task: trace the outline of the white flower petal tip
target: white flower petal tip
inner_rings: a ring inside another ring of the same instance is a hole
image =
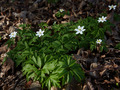
[[[102,16],[102,17],[98,19],[99,24],[101,22],[103,22],[101,23],[106,22],[107,17]]]
[[[117,6],[115,5],[110,5],[108,6],[110,11],[111,10],[113,10],[111,9],[115,10]]]
[[[44,35],[44,30],[43,32],[40,28],[39,31],[36,32],[36,36],[40,37]]]
[[[17,32],[13,31],[15,32],[13,32],[8,36],[11,38],[16,37]]]
[[[102,42],[102,40],[101,39],[97,39],[96,43],[99,44],[103,43]]]
[[[87,29],[84,29],[84,26],[78,26],[78,28],[76,30],[75,28],[76,34],[83,34],[83,32]]]
[[[64,12],[64,9],[59,9],[60,12]]]

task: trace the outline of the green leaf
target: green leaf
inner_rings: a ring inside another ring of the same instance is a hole
[[[12,38],[8,40],[5,44],[8,44],[8,47],[12,46],[14,44],[14,40]]]
[[[62,41],[64,41],[64,40],[69,38],[69,34],[64,34],[62,37]]]
[[[75,60],[73,60],[69,57],[68,56],[64,56],[63,61],[63,62],[58,63],[61,65],[59,66],[63,66],[60,68],[64,68],[63,69],[62,73],[58,74],[61,75],[58,77],[62,78],[63,76],[62,83],[62,84],[69,83],[72,79],[74,75],[76,79],[76,80],[79,79],[78,81],[81,81],[82,78],[84,78],[84,73],[80,71],[82,71],[80,65],[79,66],[76,62],[75,64]]]
[[[37,60],[37,64],[41,69],[42,65],[42,62],[40,57],[38,56]]]
[[[72,45],[68,43],[67,43],[63,46],[69,50],[71,50]]]
[[[44,83],[46,87],[47,85],[48,89],[49,90],[51,89],[51,86],[55,86],[60,88],[61,87],[59,83],[59,81],[60,83],[59,78],[57,74],[51,74],[44,82],[42,86],[44,86]]]
[[[102,52],[104,47],[102,46],[100,46],[100,51]]]
[[[32,44],[33,42],[37,42],[35,41],[39,38],[35,36],[36,37],[34,37],[30,40],[29,44]]]
[[[60,41],[54,41],[52,44],[53,47],[55,48],[59,48],[61,45]]]
[[[37,63],[37,61],[35,57],[33,55],[32,59],[35,63],[36,65]]]
[[[25,43],[25,47],[28,48],[29,48],[28,43],[27,42],[23,42]]]
[[[44,69],[50,70],[50,71],[55,69],[56,64],[55,66],[56,62],[54,61],[50,62],[46,62],[46,63],[43,68]]]

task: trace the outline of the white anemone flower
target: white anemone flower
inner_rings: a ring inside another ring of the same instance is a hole
[[[61,12],[62,12],[65,10],[63,9],[58,10]]]
[[[105,22],[107,17],[101,16],[103,17],[99,18],[98,22]]]
[[[78,26],[78,28],[74,30],[77,31],[76,34],[80,34],[78,33],[83,34],[84,30],[85,32],[84,26]]]
[[[13,31],[15,32],[12,32],[9,36],[10,38],[15,37],[16,37],[17,32]]]
[[[114,11],[116,9],[116,5],[110,5],[108,6],[110,11],[111,10],[113,9]]]
[[[83,31],[78,30],[80,29],[75,29],[76,32],[77,30],[76,34],[80,34],[78,33],[83,34]]]
[[[97,39],[96,43],[99,44],[101,44],[102,40],[101,39]]]
[[[38,29],[40,30],[36,32],[36,36],[40,37],[44,35],[43,33],[45,32],[43,31],[40,29]]]
[[[78,26],[78,30],[81,31],[85,31],[84,26]]]

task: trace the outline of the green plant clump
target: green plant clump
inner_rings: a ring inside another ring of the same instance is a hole
[[[107,21],[103,23],[99,23],[96,19],[89,17],[85,19],[80,19],[80,20],[76,22],[72,22],[65,24],[55,24],[53,25],[51,30],[47,29],[48,25],[46,24],[40,24],[41,29],[40,30],[40,31],[35,33],[35,32],[31,30],[29,25],[24,24],[20,26],[24,29],[22,30],[18,29],[17,34],[18,39],[16,41],[16,47],[12,50],[7,53],[10,58],[15,62],[16,66],[22,65],[23,69],[22,70],[27,79],[27,80],[32,79],[36,81],[37,80],[42,84],[42,88],[46,87],[51,88],[51,86],[61,87],[61,84],[64,85],[71,82],[73,77],[80,82],[80,81],[84,79],[84,73],[81,69],[80,65],[76,63],[76,61],[72,59],[71,55],[68,54],[69,52],[74,51],[78,49],[83,47],[87,49],[95,50],[98,45],[102,51],[106,49],[106,45],[104,39],[105,32],[106,30],[110,30],[110,25],[109,21]],[[14,44],[15,38],[10,38],[7,44],[10,46]],[[102,39],[102,41],[99,45],[96,42],[97,39]],[[83,26],[81,30],[83,30],[82,33],[79,29],[75,29],[78,27]],[[78,30],[78,32],[74,31]]]

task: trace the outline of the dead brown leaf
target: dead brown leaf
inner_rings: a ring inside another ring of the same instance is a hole
[[[0,54],[6,52],[7,50],[8,45],[3,45],[5,46],[0,47]]]
[[[29,89],[32,90],[41,90],[41,86],[39,82],[40,81],[36,81],[32,83],[31,84]],[[57,90],[57,88],[53,87],[51,88],[54,88],[50,90]]]
[[[67,23],[69,22],[67,21],[61,21],[62,24]]]
[[[25,84],[25,88],[29,88],[32,83],[31,79],[30,81],[29,81]]]
[[[90,70],[92,70],[98,67],[98,64],[96,63],[92,63],[90,66]]]
[[[106,74],[107,73],[107,69],[105,69],[101,71],[100,74],[102,76]]]
[[[107,56],[105,55],[101,55],[101,58],[105,58]]]
[[[52,19],[48,19],[47,22],[47,24],[49,24],[51,20]]]
[[[82,59],[80,58],[82,57],[76,54],[73,54],[73,58],[78,61],[78,60]]]
[[[113,24],[114,20],[113,17],[114,19],[114,11],[113,11],[107,15],[107,19],[111,21],[109,22],[112,22]]]
[[[114,78],[118,84],[119,82],[120,84],[120,79],[118,77],[114,77]]]
[[[58,90],[56,87],[52,86],[51,89],[52,90]]]
[[[86,2],[82,0],[82,1],[79,5],[78,10],[82,10],[83,8],[86,4]]]
[[[2,67],[1,71],[5,74],[3,75],[6,76],[8,75],[8,71],[11,69],[12,70],[12,74],[14,74],[14,63],[12,59],[8,58],[7,59],[2,66]]]
[[[91,80],[87,80],[87,85],[89,89],[90,90],[95,90],[91,82],[89,81]]]
[[[65,15],[64,14],[63,19],[69,19],[71,17],[69,15]]]
[[[88,88],[86,84],[83,86],[83,90],[88,90]]]

